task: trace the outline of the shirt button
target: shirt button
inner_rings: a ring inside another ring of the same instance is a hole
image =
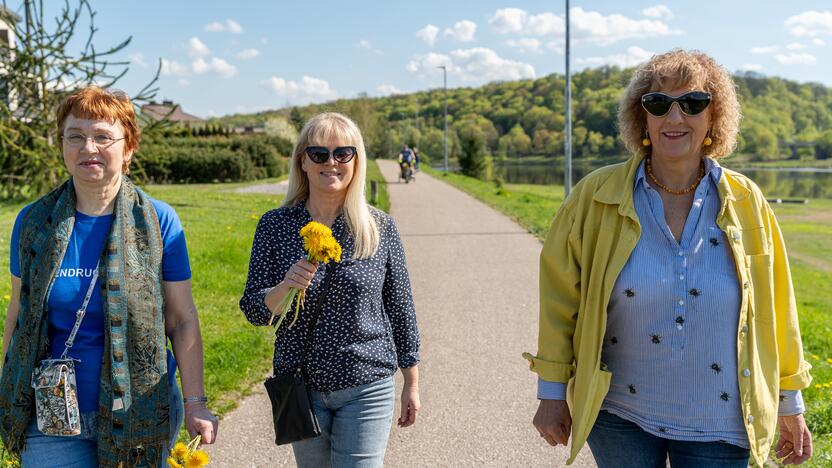
[[[684,305],[684,300],[679,300],[678,303],[680,306],[683,305]]]
[[[743,372],[743,376],[748,377],[750,377],[751,373],[752,372],[748,369],[745,369]]]
[[[684,254],[684,252],[683,251],[679,251],[678,254],[678,256],[683,256]]]
[[[747,419],[748,423],[753,423],[754,419],[753,415],[748,415]]]
[[[678,323],[676,327],[678,330],[682,330],[683,329],[683,325],[679,324]]]
[[[742,334],[743,333],[745,333],[749,330],[748,329],[747,325],[743,325],[741,329]]]
[[[679,279],[683,281],[685,278],[685,276],[683,275],[679,275]]]

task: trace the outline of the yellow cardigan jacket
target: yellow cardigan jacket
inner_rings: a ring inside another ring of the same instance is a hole
[[[568,383],[567,399],[572,415],[572,447],[567,464],[571,464],[585,443],[609,388],[611,375],[600,358],[607,317],[607,307],[614,284],[641,235],[641,227],[634,207],[633,182],[642,156],[633,156],[626,162],[599,169],[581,180],[556,214],[544,244],[540,259],[540,307],[538,355],[524,354],[532,371],[547,381]],[[724,168],[718,186],[721,204],[716,224],[725,232],[735,259],[739,283],[743,289],[737,337],[738,378],[742,410],[753,459],[761,465],[766,461],[775,433],[779,390],[800,390],[811,384],[810,365],[804,360],[796,307],[785,245],[775,216],[758,187],[743,175]]]

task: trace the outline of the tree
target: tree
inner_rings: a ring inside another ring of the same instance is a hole
[[[469,123],[458,130],[459,141],[461,148],[461,153],[459,157],[459,162],[462,173],[468,176],[483,179],[487,177],[488,161],[485,151],[485,137],[481,129],[475,123]]]
[[[88,0],[67,1],[54,19],[45,19],[43,1],[23,0],[21,7],[21,18],[5,8],[0,9],[0,17],[13,28],[13,42],[0,44],[0,81],[6,94],[0,100],[0,173],[9,183],[0,193],[5,198],[32,197],[56,186],[60,179],[65,177],[65,168],[58,148],[55,110],[62,99],[70,92],[93,83],[106,88],[113,86],[129,70],[129,62],[112,61],[113,55],[123,50],[132,41],[129,37],[120,43],[108,48],[99,47],[95,42],[95,14]],[[157,89],[153,87],[160,71],[157,67],[156,78],[131,98],[135,106],[153,98]],[[70,52],[78,41],[77,28],[88,22],[89,26],[83,48],[77,53]],[[164,123],[151,123],[145,119],[145,128],[164,128]],[[137,159],[134,171],[141,173],[140,163]]]
[[[298,107],[293,107],[290,111],[289,119],[290,123],[294,126],[297,131],[299,132],[305,124],[305,120],[302,115]]]

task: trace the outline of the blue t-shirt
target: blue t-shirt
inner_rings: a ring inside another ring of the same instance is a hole
[[[113,215],[89,216],[76,211],[75,223],[63,261],[52,286],[47,302],[49,322],[49,351],[52,358],[60,357],[65,347],[65,342],[74,325],[76,313],[82,304],[111,227]],[[98,405],[99,382],[104,346],[104,314],[101,294],[94,293],[100,289],[96,285],[90,299],[86,313],[69,353],[71,357],[80,360],[76,364],[76,374],[80,411],[85,412],[96,410]],[[184,233],[181,223],[173,208],[162,202],[151,199],[160,223],[163,246],[162,268],[164,281],[181,281],[190,279],[191,275]],[[14,225],[10,247],[10,270],[12,275],[20,278],[19,239],[22,219],[30,206],[26,206],[18,215]],[[169,383],[175,382],[175,360],[168,350]]]

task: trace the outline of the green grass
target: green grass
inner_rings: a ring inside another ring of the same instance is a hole
[[[801,331],[806,358],[812,365],[813,383],[802,392],[807,408],[805,416],[814,438],[814,457],[804,466],[821,468],[832,466],[832,316],[829,312],[832,308],[832,239],[832,200],[812,200],[807,205],[773,205],[787,244],[800,319]],[[497,185],[457,174],[447,174],[427,168],[426,172],[472,195],[512,218],[541,239],[545,236],[555,212],[563,200],[563,187],[513,184]]]
[[[375,160],[368,160],[367,169],[366,196],[368,201],[377,208],[388,213],[390,210],[390,204],[389,197],[385,180],[379,169]],[[373,181],[377,182],[377,195],[375,200],[372,199],[371,194],[371,182]]]

